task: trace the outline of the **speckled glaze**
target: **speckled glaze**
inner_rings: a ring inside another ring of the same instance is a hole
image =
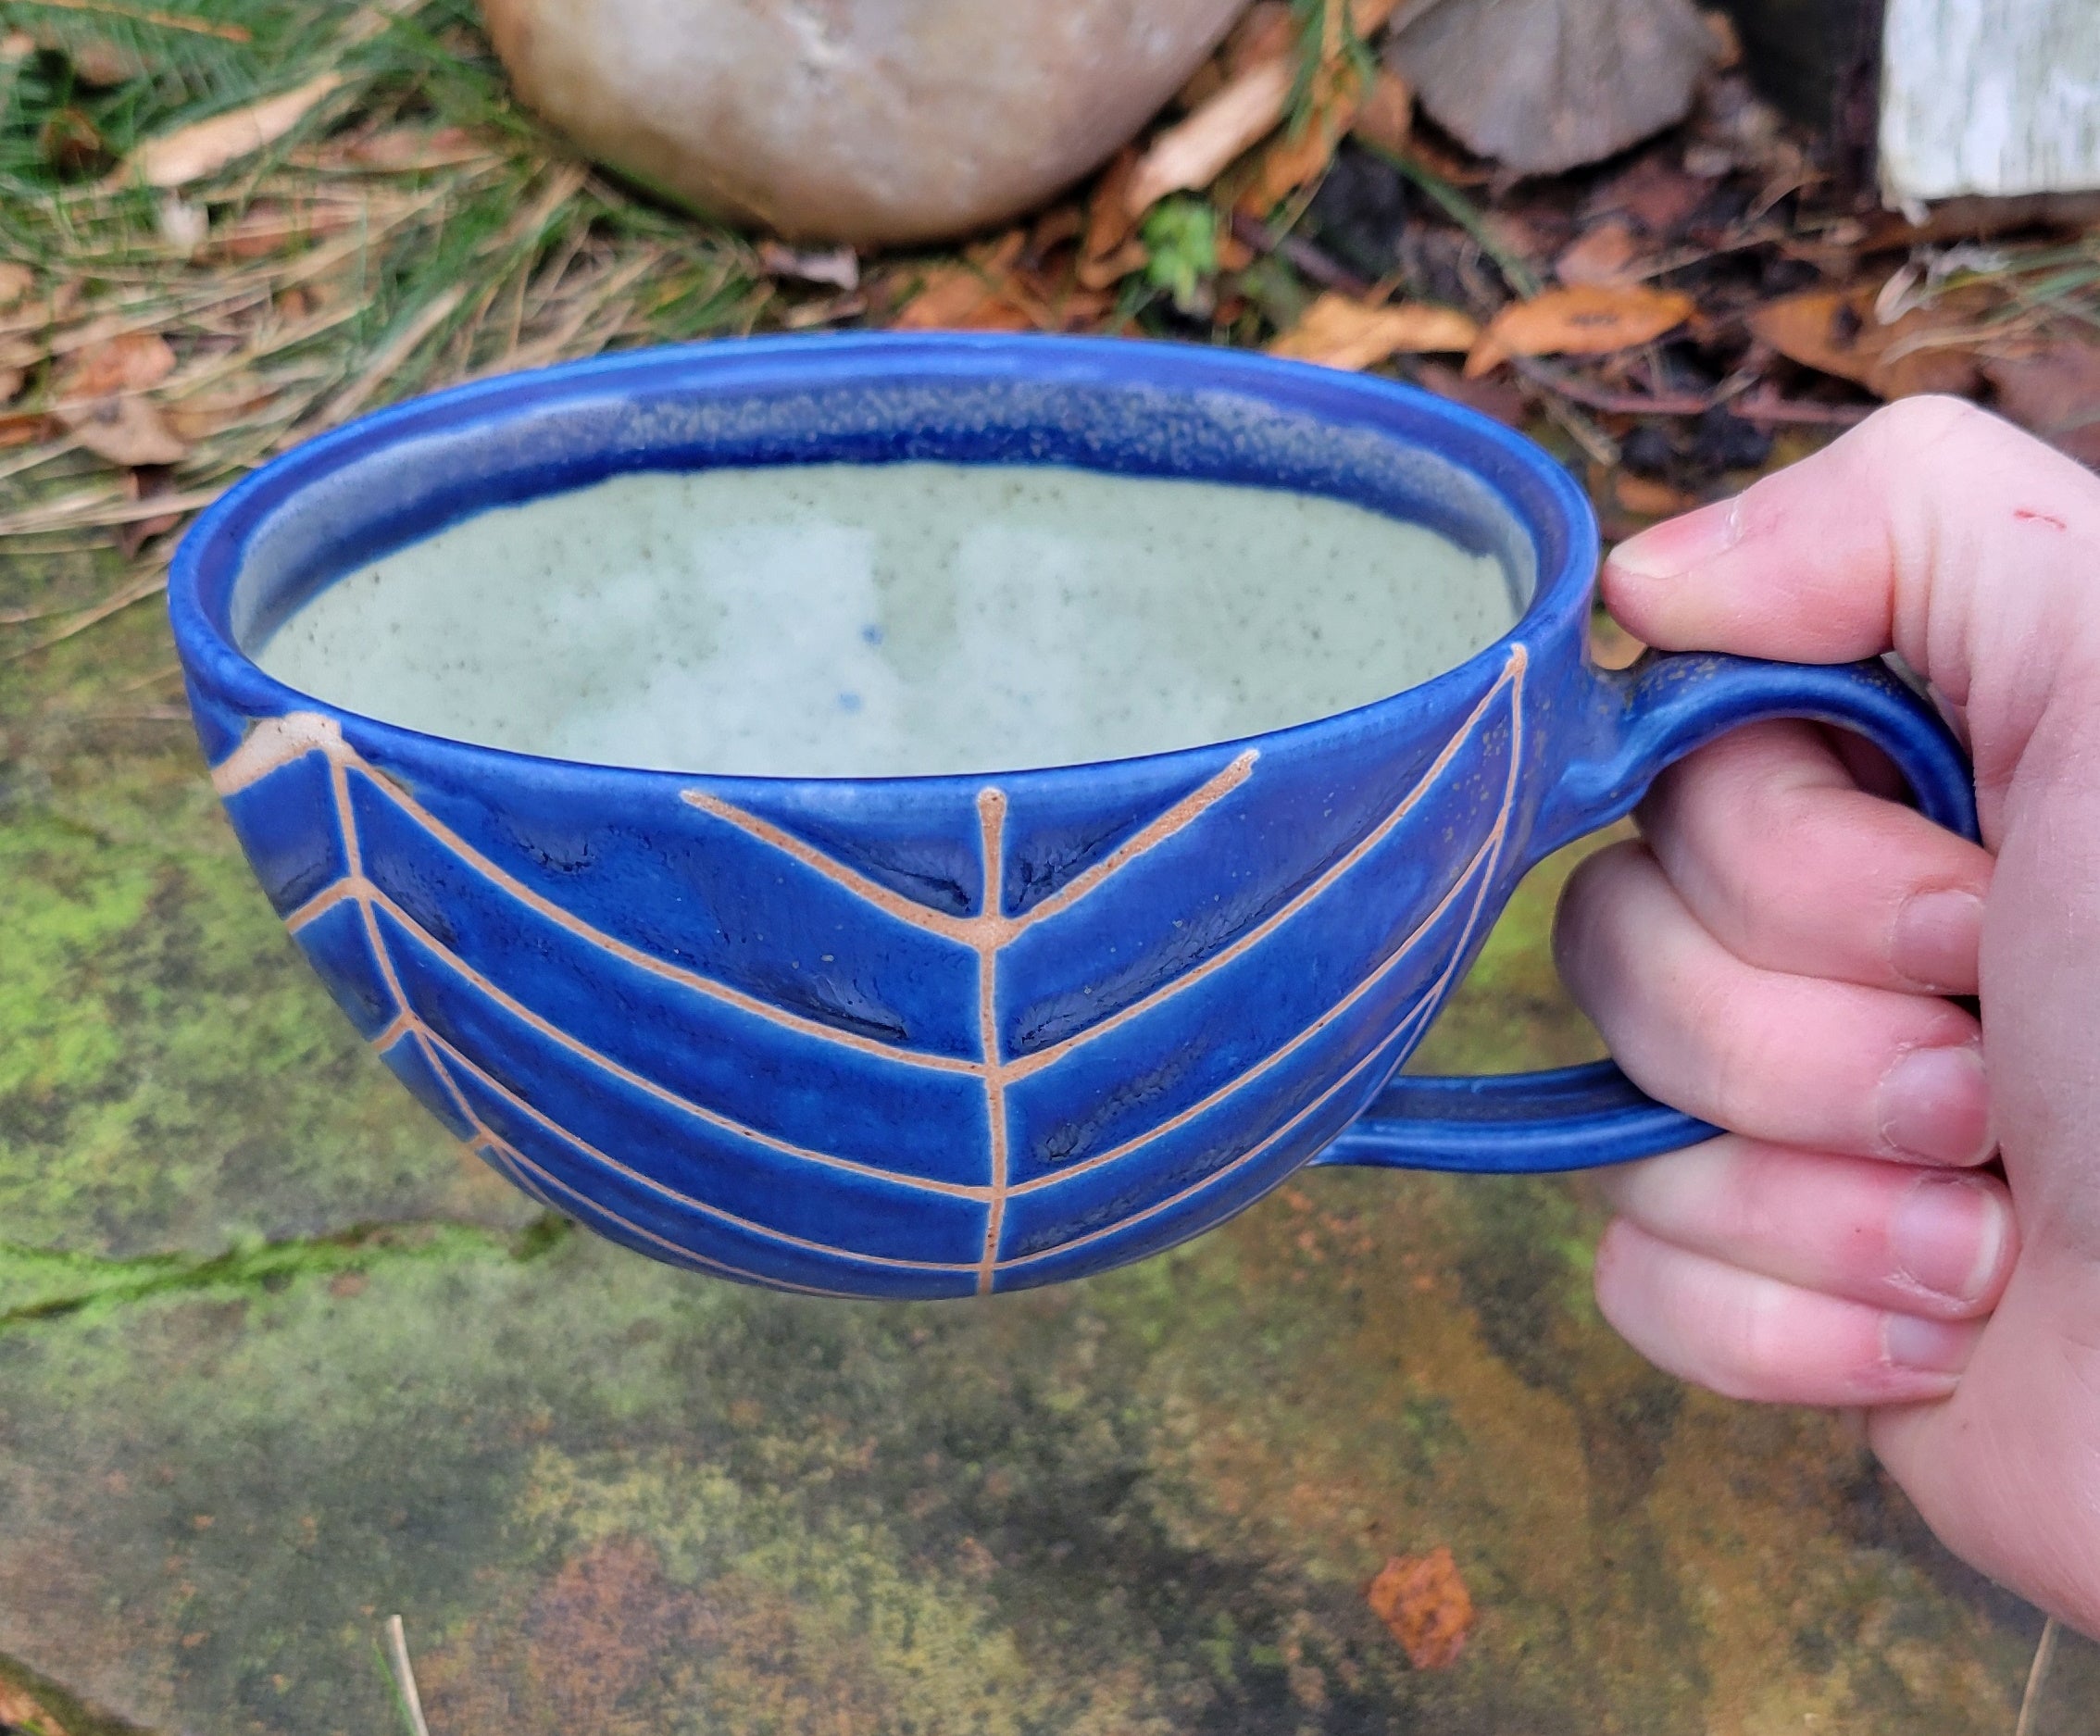
[[[629,355],[469,386],[395,407],[307,443],[233,489],[186,537],[170,577],[170,608],[202,745],[256,877],[338,1001],[404,1083],[480,1155],[539,1199],[656,1258],[781,1288],[850,1296],[952,1296],[1053,1282],[1148,1255],[1224,1219],[1311,1161],[1532,1170],[1616,1161],[1688,1143],[1709,1130],[1642,1097],[1608,1067],[1492,1080],[1386,1080],[1424,1032],[1522,872],[1554,848],[1625,813],[1664,764],[1742,721],[1800,715],[1862,730],[1894,756],[1933,818],[1974,831],[1966,764],[1931,708],[1878,665],[1817,669],[1689,655],[1605,676],[1585,656],[1596,532],[1582,494],[1546,453],[1463,408],[1387,382],[1213,350],[1084,340],[864,336],[730,343]],[[1250,739],[1104,764],[965,776],[789,781],[638,770],[556,761],[430,737],[331,707],[270,680],[244,653],[330,579],[474,512],[643,468],[897,460],[1053,464],[1323,493],[1415,521],[1502,561],[1532,600],[1514,631],[1450,672],[1369,706]]]

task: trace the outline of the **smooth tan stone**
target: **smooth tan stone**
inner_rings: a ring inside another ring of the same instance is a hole
[[[1037,204],[1106,160],[1181,86],[1244,7],[1244,0],[1081,0],[1036,6],[981,0],[483,0],[491,35],[522,98],[609,165],[681,203],[788,235],[882,244],[953,235],[994,223]]]

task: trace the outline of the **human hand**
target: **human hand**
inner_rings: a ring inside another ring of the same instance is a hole
[[[1971,744],[1983,849],[1861,789],[1873,758],[1806,723],[1749,727],[1688,758],[1659,780],[1639,812],[1644,840],[1600,852],[1570,880],[1556,930],[1561,970],[1629,1074],[1650,1093],[1731,1130],[1707,1144],[1605,1173],[1616,1212],[1595,1265],[1599,1306],[1633,1345],[1668,1370],[1734,1397],[1866,1409],[1869,1442],[1932,1527],[1957,1554],[2076,1627],[2100,1635],[2100,478],[1958,400],[1919,399],[1890,406],[1813,458],[1625,543],[1605,566],[1603,593],[1616,618],[1645,643],[1828,664],[1894,650],[1932,683]],[[1945,997],[1981,994],[1982,1022]],[[1996,1149],[2006,1180],[1981,1169]]]

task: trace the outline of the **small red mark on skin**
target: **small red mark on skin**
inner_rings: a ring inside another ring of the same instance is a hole
[[[2058,531],[2067,530],[2066,522],[2055,515],[2031,509],[2021,508],[2015,510],[2013,516],[2018,522],[2041,522]]]

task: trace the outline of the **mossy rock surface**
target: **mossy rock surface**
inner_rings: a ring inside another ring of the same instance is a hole
[[[1081,1284],[964,1305],[847,1306],[748,1291],[659,1268],[546,1220],[460,1157],[355,1042],[249,885],[181,724],[126,701],[169,664],[165,627],[144,608],[0,675],[0,1691],[57,1730],[369,1735],[401,1726],[377,1642],[385,1617],[402,1615],[436,1735],[1087,1732],[1764,1732],[1869,1730],[1953,1736],[2008,1730],[2039,1622],[1950,1560],[1830,1419],[1688,1394],[1619,1345],[1588,1300],[1594,1211],[1572,1184],[1344,1173],[1313,1175],[1177,1254]],[[1557,1063],[1595,1052],[1553,981],[1545,946],[1556,864],[1526,889],[1422,1058],[1444,1068]],[[1366,1605],[1363,1588],[1389,1556],[1449,1546],[1479,1614],[1456,1664],[1418,1671]],[[2041,1736],[2067,1736],[2100,1685],[2073,1645]]]

